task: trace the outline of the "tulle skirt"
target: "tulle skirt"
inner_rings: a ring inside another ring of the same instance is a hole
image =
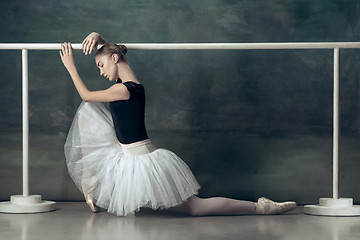
[[[82,102],[77,111],[68,134],[64,148],[67,166],[70,175],[81,192],[85,195],[89,195],[97,206],[105,209],[109,212],[121,216],[132,215],[142,207],[150,207],[154,209],[162,209],[180,205],[190,197],[197,194],[200,187],[188,166],[174,153],[165,149],[156,149],[148,140],[134,146],[121,146],[116,137],[111,115],[102,103],[96,103]]]

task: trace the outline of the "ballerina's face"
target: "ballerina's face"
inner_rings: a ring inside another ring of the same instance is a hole
[[[100,75],[105,77],[106,78],[111,81],[114,81],[118,79],[118,74],[116,62],[113,56],[115,55],[113,54],[110,58],[110,55],[102,55],[96,56],[95,60],[96,62],[97,67],[100,69]]]

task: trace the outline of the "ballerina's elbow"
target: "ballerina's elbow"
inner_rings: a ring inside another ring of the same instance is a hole
[[[84,95],[80,95],[80,96],[84,102],[91,102],[91,100],[89,96],[89,94],[82,94]]]
[[[103,99],[99,99],[98,93],[97,95],[95,90],[95,92],[89,91],[87,91],[87,92],[80,95],[80,96],[84,102],[101,102],[102,100]]]

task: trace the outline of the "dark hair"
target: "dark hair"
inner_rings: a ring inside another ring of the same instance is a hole
[[[126,61],[126,59],[127,47],[124,45],[119,45],[115,43],[112,42],[108,42],[101,47],[96,54],[95,57],[99,55],[108,55],[117,54],[119,57],[121,61]]]

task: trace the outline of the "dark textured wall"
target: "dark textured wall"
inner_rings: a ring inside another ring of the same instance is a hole
[[[303,203],[315,202],[318,198],[331,196],[332,140],[332,50],[250,50],[164,51],[143,51],[135,50],[128,53],[129,63],[146,89],[147,97],[146,120],[150,136],[155,145],[173,150],[187,162],[202,185],[201,196],[221,195],[251,200],[263,195],[280,200],[293,199]],[[241,0],[165,1],[116,0],[98,1],[12,0],[2,4],[0,11],[0,42],[42,42],[57,43],[65,41],[79,43],[92,31],[100,32],[108,41],[128,43],[197,42],[266,42],[359,41],[360,23],[360,3],[355,0],[342,1],[338,0],[261,0],[257,1]],[[59,200],[74,200],[82,198],[67,174],[62,148],[73,116],[81,100],[56,51],[29,51],[30,123],[30,193],[42,194],[44,198]],[[11,194],[21,193],[21,51],[1,50],[0,55],[0,100],[0,143],[0,199],[7,200]],[[341,194],[360,200],[360,192],[352,185],[360,179],[357,173],[360,168],[359,132],[360,128],[359,49],[343,49],[341,53],[341,173]],[[75,54],[79,73],[91,90],[108,88],[110,83],[99,75],[92,56],[84,56],[79,50]]]

